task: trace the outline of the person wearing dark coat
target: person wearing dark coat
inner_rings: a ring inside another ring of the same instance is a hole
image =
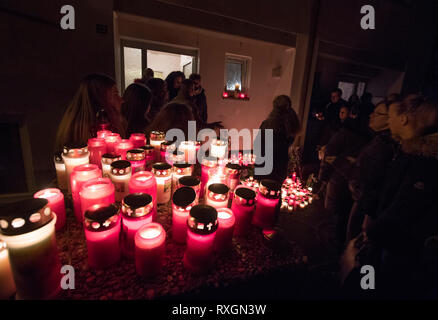
[[[195,106],[196,104],[198,114],[200,119],[204,124],[207,123],[208,115],[207,104],[207,100],[204,88],[201,85],[201,76],[198,74],[191,74],[189,78],[189,79],[193,81],[194,87],[194,92],[193,99]]]
[[[182,84],[183,80],[185,80],[185,76],[183,72],[179,71],[173,71],[167,76],[165,80],[167,84],[167,88],[169,95],[169,101],[172,101],[178,94],[180,88]]]

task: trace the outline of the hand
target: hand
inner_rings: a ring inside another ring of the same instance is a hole
[[[323,160],[326,152],[326,147],[325,145],[321,147],[318,151],[318,156],[319,160]]]

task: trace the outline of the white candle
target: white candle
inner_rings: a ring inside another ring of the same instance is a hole
[[[192,165],[188,164],[189,163],[180,164],[176,163],[178,164],[174,164],[172,178],[172,189],[174,193],[178,186],[179,177],[180,178],[184,176],[191,176],[192,174]]]
[[[185,154],[185,162],[191,164],[196,164],[196,152],[197,154],[196,146],[196,142],[194,141],[182,141],[179,147],[180,152]]]
[[[69,192],[71,192],[70,177],[72,172],[75,167],[80,165],[89,163],[89,154],[87,146],[78,148],[76,147],[70,147],[66,146],[68,147],[64,147],[62,158],[63,158],[66,170],[66,175],[68,187]]]
[[[65,165],[61,154],[55,154],[54,159],[55,166],[57,178],[58,188],[62,190],[67,190],[68,188],[68,183]]]
[[[121,160],[121,155],[118,155],[114,153],[107,153],[102,156],[102,176],[105,177],[110,177],[111,168],[111,164],[115,161]]]
[[[212,157],[216,157],[220,159],[222,159],[226,158],[227,154],[227,150],[228,144],[226,141],[217,139],[213,139],[213,140],[210,147],[210,154]]]
[[[131,177],[131,165],[129,161],[125,160],[119,160],[112,163],[111,166],[110,178],[114,185],[115,189],[115,202],[121,202],[124,197],[129,193],[129,181]]]
[[[0,241],[0,300],[5,300],[10,298],[15,292],[15,284],[14,282],[10,264],[8,252],[5,241]]]
[[[168,203],[171,197],[172,175],[172,166],[166,163],[155,163],[152,169],[152,173],[154,173],[157,184],[157,204],[164,204]]]

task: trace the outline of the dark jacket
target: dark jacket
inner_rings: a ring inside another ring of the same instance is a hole
[[[194,105],[195,104],[197,108],[197,112],[201,121],[204,123],[207,123],[208,114],[207,109],[207,99],[206,97],[204,88],[202,88],[201,92],[193,97],[194,101]]]

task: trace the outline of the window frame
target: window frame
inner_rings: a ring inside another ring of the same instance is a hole
[[[252,58],[248,56],[239,55],[230,53],[225,53],[224,76],[224,91],[229,92],[233,92],[236,90],[229,90],[227,87],[227,63],[230,62],[238,63],[242,63],[242,78],[240,92],[247,94],[250,88],[251,70]]]

